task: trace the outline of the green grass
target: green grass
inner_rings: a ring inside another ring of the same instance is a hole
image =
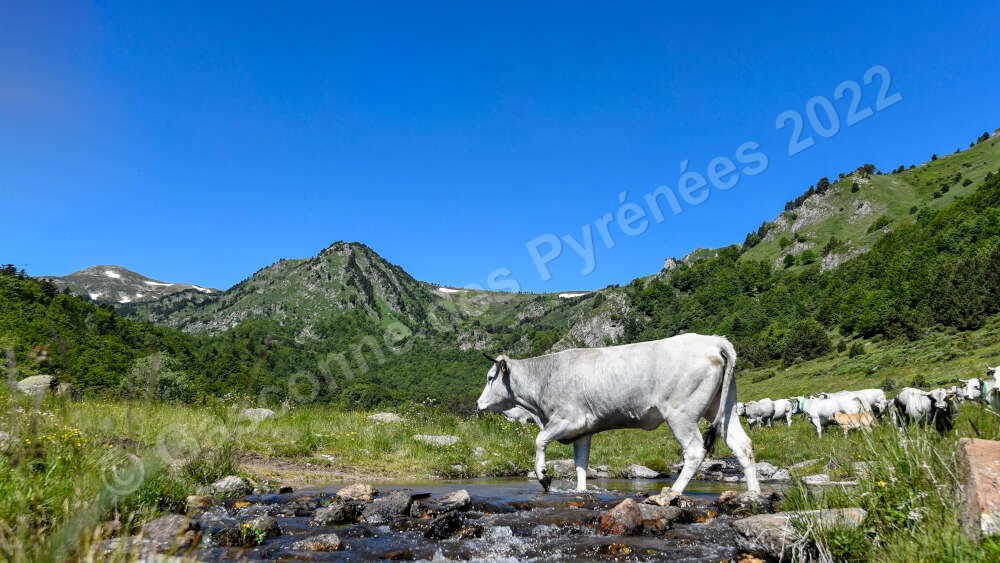
[[[765,261],[772,265],[779,261],[791,247],[782,248],[779,242],[783,236],[793,243],[797,234],[811,244],[819,259],[824,246],[833,236],[848,245],[838,252],[849,251],[857,252],[869,249],[882,234],[879,230],[868,233],[869,227],[883,214],[891,219],[890,226],[914,221],[915,215],[910,213],[911,207],[937,209],[951,205],[957,199],[975,191],[989,172],[997,173],[1000,168],[1000,140],[992,138],[960,153],[947,155],[900,173],[871,176],[867,185],[859,185],[858,193],[851,192],[850,178],[833,182],[834,186],[823,196],[811,198],[800,208],[780,215],[789,223],[782,229],[774,228],[766,238],[743,255],[744,259]],[[867,201],[872,211],[864,216],[854,217],[858,202]],[[813,221],[804,218],[815,209],[822,209],[822,217]],[[793,234],[793,213],[800,225]],[[947,191],[941,194],[941,186],[948,186]],[[961,179],[956,181],[956,174],[961,174]],[[939,192],[940,196],[935,199],[934,192]],[[972,181],[964,186],[966,179]]]

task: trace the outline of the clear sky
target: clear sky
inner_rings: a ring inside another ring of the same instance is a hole
[[[503,2],[325,2],[316,4],[233,2],[108,2],[0,2],[0,262],[13,263],[34,275],[61,275],[95,264],[119,264],[155,278],[225,288],[280,258],[309,257],[336,240],[362,241],[421,280],[457,285],[480,284],[497,268],[508,268],[523,290],[543,291],[597,288],[656,272],[668,256],[682,256],[696,248],[736,243],[818,179],[871,162],[886,170],[966,147],[979,133],[1000,127],[1000,5],[996,2],[924,3],[840,2],[821,9],[804,3],[701,3],[685,9],[667,3]],[[678,193],[682,160],[703,176],[716,156],[735,160],[737,147],[752,140],[768,158],[767,170],[753,176],[737,170],[739,181],[732,189],[703,188],[708,198],[654,221],[642,197],[665,184]],[[807,100],[824,95],[838,114],[839,130],[832,135],[820,100],[812,105],[828,138],[805,126],[816,145],[789,157],[790,126],[778,131],[775,118],[788,109],[806,115]],[[525,245],[548,234],[582,241],[588,224],[596,246],[592,273],[568,244],[548,265],[552,278],[544,282]],[[836,85],[852,80],[862,83],[860,109],[874,107],[882,77],[864,86],[865,71],[876,64],[891,71],[889,94],[903,99],[847,127],[850,94],[836,101]],[[617,222],[607,226],[616,246],[606,249],[593,220],[621,210],[619,195],[626,190],[625,201],[638,204],[648,216],[643,234],[626,236]]]

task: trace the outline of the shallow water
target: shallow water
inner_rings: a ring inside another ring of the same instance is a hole
[[[448,559],[493,561],[584,560],[612,560],[624,558],[631,560],[716,561],[736,557],[729,526],[719,522],[676,524],[662,536],[598,536],[595,526],[601,512],[638,493],[656,494],[672,480],[597,479],[588,481],[589,489],[586,493],[575,492],[572,481],[556,481],[550,493],[544,493],[537,481],[513,478],[392,482],[376,484],[380,494],[401,490],[438,496],[464,488],[472,499],[472,508],[462,514],[463,526],[482,526],[480,538],[431,540],[423,536],[430,523],[428,519],[401,517],[388,525],[353,524],[327,527],[309,527],[311,516],[276,517],[283,533],[254,548],[203,547],[196,555],[204,560],[360,561],[397,559],[434,560]],[[257,495],[244,498],[252,505],[239,509],[218,509],[220,517],[244,520],[253,514],[279,512],[282,506],[307,497],[323,500],[333,496],[344,484],[335,484],[282,495]],[[292,543],[310,536],[330,532],[337,533],[347,548],[334,552],[302,552],[289,549]],[[684,494],[700,502],[709,502],[733,485],[693,480]]]

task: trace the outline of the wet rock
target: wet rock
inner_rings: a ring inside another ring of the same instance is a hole
[[[394,491],[387,496],[379,498],[374,501],[364,508],[361,519],[370,524],[384,524],[389,522],[397,516],[408,514],[413,499],[410,493],[405,491]]]
[[[244,495],[250,492],[250,488],[243,478],[233,475],[229,475],[201,489],[200,494],[208,495],[234,497]]]
[[[650,496],[643,502],[646,504],[651,504],[661,506],[666,506],[677,505],[682,495],[668,488],[663,488],[660,494]]]
[[[630,464],[623,469],[622,474],[624,478],[631,479],[655,479],[661,476],[660,472],[638,464]]]
[[[345,546],[337,534],[331,533],[327,533],[313,536],[294,542],[288,548],[295,551],[305,551],[328,552],[343,550]]]
[[[275,413],[273,410],[265,408],[246,408],[240,414],[240,418],[257,423],[263,422],[265,420],[271,419],[275,417]]]
[[[404,422],[404,419],[396,413],[388,412],[378,412],[380,413],[375,413],[368,416],[368,419],[373,421],[385,423],[400,423]]]
[[[459,441],[459,437],[446,435],[413,435],[414,440],[434,446],[447,447],[454,445]]]
[[[959,441],[959,452],[960,464],[964,477],[963,523],[968,534],[974,538],[1000,534],[1000,442],[990,440],[963,438]]]
[[[602,514],[599,521],[598,532],[602,535],[634,535],[640,532],[642,528],[642,513],[638,504],[632,499],[626,499],[611,509]]]
[[[669,529],[675,521],[681,517],[682,513],[682,509],[670,506],[666,507],[643,503],[638,505],[641,517],[643,532],[647,534],[660,534]]]
[[[142,535],[149,547],[158,552],[176,552],[185,550],[192,547],[198,543],[201,537],[201,528],[199,523],[183,515],[177,514],[168,514],[146,524],[142,527]]]
[[[364,505],[358,502],[346,500],[340,497],[335,497],[329,506],[316,509],[309,525],[315,527],[324,527],[356,522],[364,510]]]
[[[199,495],[189,495],[186,499],[186,511],[190,514],[206,510],[212,507],[213,501],[210,497]]]
[[[41,395],[45,393],[56,386],[56,381],[54,377],[50,375],[36,375],[27,377],[17,382],[17,388],[19,392],[30,395]]]
[[[718,508],[720,512],[738,516],[746,516],[756,514],[774,512],[774,504],[777,499],[777,495],[763,495],[746,491],[733,491],[729,490],[722,493],[714,503]]]
[[[319,499],[311,496],[303,496],[292,500],[280,506],[277,512],[278,515],[288,517],[306,517],[313,516],[319,507],[320,503]]]
[[[795,522],[810,521],[819,529],[834,527],[858,527],[866,517],[866,511],[860,508],[847,508],[776,513],[757,515],[734,521],[732,525],[737,533],[737,547],[744,551],[773,558],[793,561],[803,559],[808,547],[807,540],[799,534],[795,527]]]
[[[294,492],[294,489],[290,486],[281,486],[278,490],[278,494],[290,494]]]
[[[410,550],[404,549],[394,549],[386,552],[379,557],[380,559],[391,560],[411,560],[415,559],[414,554]]]
[[[354,483],[337,491],[336,496],[344,499],[351,500],[368,502],[374,499],[376,491],[371,485],[364,483]]]
[[[448,538],[457,532],[462,526],[462,520],[459,513],[452,511],[444,514],[434,519],[430,526],[424,534],[425,538],[437,540]]]
[[[484,529],[482,525],[474,524],[459,529],[454,535],[454,538],[459,540],[479,538],[482,536]]]
[[[259,515],[248,522],[250,528],[253,532],[261,534],[266,538],[276,537],[281,534],[280,528],[275,518],[268,515]]]
[[[427,508],[427,514],[431,515],[442,514],[453,511],[467,509],[471,504],[471,498],[468,492],[464,489],[460,489],[439,497],[434,497],[420,503]]]

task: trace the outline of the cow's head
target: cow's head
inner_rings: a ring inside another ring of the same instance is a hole
[[[889,400],[884,399],[878,400],[872,403],[871,408],[873,413],[876,417],[881,418],[888,410],[892,403],[893,402]]]
[[[737,402],[735,405],[735,412],[737,416],[745,416],[746,412],[746,404],[742,402]]]
[[[486,384],[483,391],[477,401],[477,409],[489,411],[500,412],[513,408],[515,404],[513,393],[510,384],[510,365],[509,358],[504,355],[493,358],[483,353],[493,364],[488,370]]]
[[[924,394],[931,400],[931,415],[936,427],[938,431],[944,431],[952,429],[952,400],[956,396],[944,389],[938,388],[930,391]]]
[[[998,378],[998,375],[1000,375],[1000,365],[994,367],[990,367],[987,363],[986,368],[986,373],[988,377]]]
[[[962,393],[965,399],[972,401],[979,400],[983,391],[984,383],[982,379],[976,378],[972,378],[967,380],[960,380],[965,384],[962,388]]]

